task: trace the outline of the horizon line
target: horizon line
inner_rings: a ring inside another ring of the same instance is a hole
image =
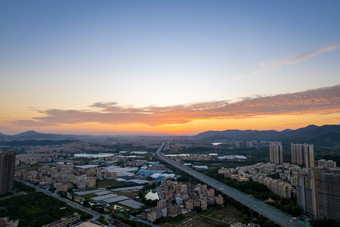
[[[219,132],[236,130],[241,131],[271,131],[282,132],[286,130],[296,130],[309,127],[312,126],[320,127],[327,126],[339,126],[340,124],[327,124],[321,125],[311,124],[307,124],[307,125],[293,129],[291,128],[286,128],[281,130],[271,129],[262,130],[258,129],[239,129],[235,128],[222,130],[208,130],[202,131],[195,133],[186,133],[188,134],[182,133],[178,134],[158,133],[116,133],[113,134],[109,133],[108,134],[102,133],[95,134],[87,133],[73,133],[53,132],[49,132],[37,131],[33,129],[12,134],[7,134],[0,132],[0,134],[7,136],[15,136],[24,133],[28,132],[32,132],[44,134],[58,134],[62,135],[79,136],[87,136],[102,137],[106,136],[117,137],[121,136],[122,137],[144,136],[148,137],[175,136],[173,137],[180,136],[193,136],[206,132],[214,131],[215,132]]]

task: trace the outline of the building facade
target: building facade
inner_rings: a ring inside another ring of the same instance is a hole
[[[323,167],[332,168],[336,168],[336,162],[332,160],[329,160],[321,159],[319,160],[318,161],[318,167]]]
[[[295,144],[291,143],[291,161],[293,164],[297,164],[302,166],[308,169],[309,168],[313,168],[314,166],[314,148],[313,144]]]
[[[14,152],[0,152],[0,194],[4,194],[12,191],[14,185],[15,167],[15,159],[16,153]]]
[[[281,142],[273,142],[269,144],[270,158],[270,162],[272,163],[279,164],[283,163],[283,155],[282,146]]]
[[[314,169],[307,169],[309,170],[302,171],[297,175],[296,188],[297,203],[298,203],[301,208],[303,212],[309,216],[316,218],[317,216],[317,210],[315,184],[314,173]]]
[[[334,219],[340,221],[340,168],[330,168],[318,167],[317,170],[315,180],[316,181],[317,203],[318,218],[325,218]]]
[[[297,197],[297,201],[300,206],[305,213],[310,216],[314,218],[325,218],[334,219],[340,222],[340,168],[330,168],[319,166],[318,167],[306,170],[298,175],[297,180],[297,185],[296,189]]]

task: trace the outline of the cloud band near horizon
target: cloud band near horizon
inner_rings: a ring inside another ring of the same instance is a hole
[[[318,114],[328,114],[340,112],[340,85],[323,88],[295,93],[253,98],[246,98],[241,101],[232,103],[225,100],[184,105],[178,105],[162,107],[158,107],[152,106],[140,108],[128,107],[119,106],[116,102],[98,102],[91,105],[92,110],[50,109],[38,112],[47,115],[33,118],[29,120],[15,120],[11,123],[19,126],[50,126],[64,124],[72,124],[94,122],[99,123],[116,125],[123,124],[144,124],[152,126],[178,124],[184,124],[195,120],[214,119],[241,119],[272,115],[298,115],[311,113]]]
[[[288,59],[285,59],[268,63],[261,63],[260,65],[260,69],[256,71],[246,74],[238,75],[238,79],[239,77],[240,79],[249,77],[264,73],[270,71],[274,70],[279,67],[284,66],[296,64],[299,62],[307,59],[321,54],[325,52],[329,52],[334,51],[340,48],[340,44],[336,44],[338,45],[331,45],[323,47],[319,49],[314,50],[303,53]]]

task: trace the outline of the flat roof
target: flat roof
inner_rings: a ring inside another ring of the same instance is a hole
[[[133,182],[137,184],[145,184],[151,182],[147,180],[134,179],[132,179],[128,181]]]
[[[80,224],[75,227],[101,227],[101,225],[98,225],[91,222],[84,222]]]
[[[101,196],[93,197],[92,200],[99,201],[100,200],[104,200],[105,202],[105,200],[110,198],[117,197],[117,195],[112,193],[112,194],[103,195]]]
[[[113,193],[112,192],[108,190],[102,190],[104,191],[95,192],[95,194],[99,196],[109,194]]]
[[[80,195],[84,195],[93,193],[97,193],[103,191],[105,191],[105,189],[97,189],[97,190],[83,191],[74,192],[76,193],[74,194]]]
[[[115,196],[117,197],[106,199],[107,200],[103,200],[108,203],[112,203],[120,201],[129,199],[129,197],[125,196]]]
[[[139,190],[143,188],[143,186],[133,186],[129,187],[125,187],[113,189],[109,189],[113,192],[117,191],[130,190],[134,190],[138,189]]]
[[[144,204],[130,199],[122,201],[119,202],[119,204],[120,204],[131,207],[137,209],[142,207],[143,205],[144,207]]]

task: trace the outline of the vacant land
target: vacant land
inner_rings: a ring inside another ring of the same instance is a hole
[[[212,207],[207,210],[200,213],[190,212],[187,213],[175,218],[169,219],[168,222],[159,224],[163,227],[167,227],[184,226],[188,227],[192,226],[209,227],[224,226],[228,226],[232,223],[237,222],[241,222],[242,220],[243,213],[238,210],[230,205],[224,207]]]
[[[112,179],[113,180],[107,180],[97,181],[97,187],[100,188],[118,188],[126,186],[127,185],[123,183]]]
[[[117,195],[123,195],[128,197],[134,199],[138,196],[138,191],[140,190],[124,190],[115,192]]]

